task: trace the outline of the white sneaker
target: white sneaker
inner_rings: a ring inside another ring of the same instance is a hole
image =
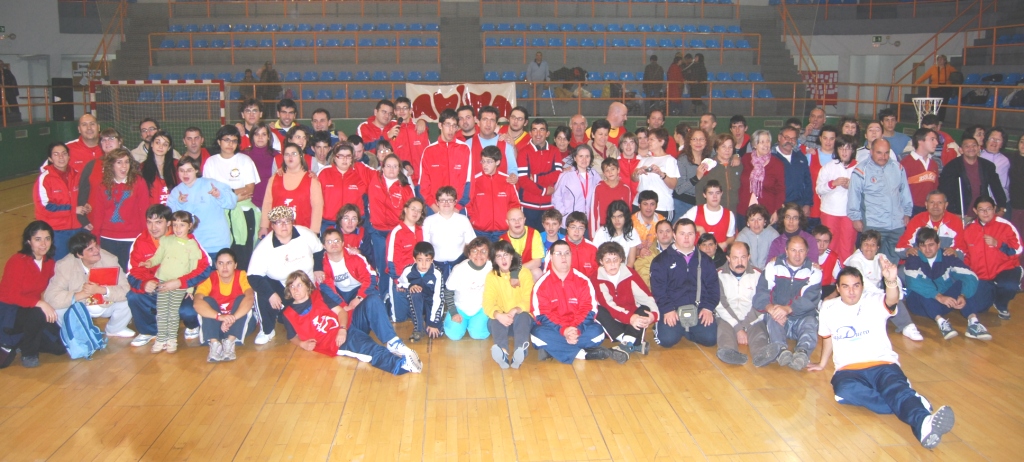
[[[404,359],[401,366],[401,369],[414,373],[421,373],[423,368],[422,363],[413,351],[413,354],[409,355],[404,355]]]
[[[903,328],[902,334],[906,337],[914,341],[923,341],[924,338],[914,323],[912,323]]]
[[[154,335],[140,334],[134,338],[131,343],[131,346],[136,347],[140,347],[145,345],[157,337]]]
[[[108,337],[128,338],[132,338],[136,336],[136,332],[130,329],[126,328],[122,330],[115,333],[107,333]]]
[[[256,337],[254,343],[257,345],[264,345],[268,343],[275,337],[276,333],[275,331],[271,331],[268,335],[261,330],[260,330]]]
[[[186,328],[184,334],[184,338],[187,340],[196,339],[199,337],[199,333],[200,327],[195,327],[197,328]]]
[[[921,441],[922,446],[928,449],[936,447],[941,441],[941,437],[953,428],[955,421],[955,417],[952,409],[947,406],[942,406],[931,415],[925,418],[920,429]]]

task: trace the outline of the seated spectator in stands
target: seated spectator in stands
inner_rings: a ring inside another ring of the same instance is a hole
[[[315,174],[319,174],[319,172],[330,167],[331,165],[328,158],[331,148],[330,134],[325,131],[321,132],[314,132],[310,142],[314,156],[310,160],[310,171]]]
[[[253,310],[255,299],[254,292],[249,283],[244,270],[237,269],[234,253],[225,247],[216,254],[215,263],[216,269],[208,278],[196,287],[194,304],[201,330],[200,341],[209,345],[208,362],[231,361],[236,359],[235,347],[236,343],[242,343],[247,335],[258,327]]]
[[[701,192],[695,188],[711,166],[703,161],[711,156],[711,149],[707,133],[701,129],[686,130],[685,137],[679,133],[678,126],[676,136],[682,145],[679,156],[676,160],[676,164],[680,177],[673,189],[673,204],[675,213],[668,216],[673,219],[680,217],[697,203],[696,197]]]
[[[376,103],[373,114],[369,117],[357,127],[356,135],[360,137],[364,145],[364,149],[370,153],[375,153],[380,140],[391,140],[396,138],[400,128],[397,122],[392,120],[395,109],[394,104],[390,100],[382,99]]]
[[[697,232],[695,224],[689,219],[682,218],[674,223],[674,243],[656,256],[650,267],[651,289],[660,312],[659,320],[655,332],[657,343],[663,347],[672,347],[683,339],[705,346],[712,346],[716,344],[717,328],[714,311],[720,300],[720,287],[716,269],[711,259],[697,249]],[[680,319],[679,308],[691,306],[697,311],[697,319]]]
[[[534,323],[530,307],[534,281],[531,271],[522,271],[521,259],[509,242],[499,240],[490,247],[490,270],[487,274],[483,294],[483,312],[488,318],[488,330],[495,343],[491,349],[492,358],[504,369],[510,366],[518,370],[528,354],[531,328]],[[512,336],[513,354],[509,355],[509,336]]]
[[[347,316],[341,316],[343,310],[342,306],[328,307],[319,291],[314,290],[313,282],[304,271],[295,271],[289,275],[286,281],[288,289],[288,306],[283,310],[289,326],[289,341],[305,350],[317,352],[329,356],[347,356],[370,362],[373,366],[396,375],[400,375],[409,372],[418,373],[422,372],[422,364],[416,355],[408,353],[413,351],[406,348],[401,357],[373,341],[366,331],[360,328],[354,323],[350,326]],[[368,321],[365,326],[372,327]]]
[[[570,148],[575,148],[582,144],[586,144],[589,140],[589,125],[585,116],[581,114],[576,114],[570,118],[570,122],[571,136],[569,140],[569,144]]]
[[[630,211],[628,205],[632,199],[632,189],[623,182],[619,170],[619,159],[609,159],[602,161],[600,168],[603,174],[602,179],[595,188],[592,209],[589,214],[591,218],[589,234],[595,237],[598,230],[607,224],[608,217],[607,213],[609,205],[614,202],[620,201],[626,204],[626,219],[629,220]]]
[[[627,119],[628,109],[625,104],[617,101],[610,104],[605,119],[608,123],[610,127],[607,142],[614,146],[617,146],[621,137],[626,131],[624,124]],[[594,136],[592,128],[586,129],[585,135],[588,141],[592,140]]]
[[[523,268],[531,272],[535,280],[539,279],[542,272],[542,264],[547,253],[546,249],[551,245],[547,243],[548,237],[542,237],[540,232],[526,225],[526,219],[523,211],[516,208],[508,209],[506,216],[508,227],[508,232],[500,236],[500,240],[509,242],[521,257]],[[545,222],[553,220],[556,210],[552,209],[544,213]],[[561,225],[560,213],[559,212],[559,224],[553,229],[557,230]],[[545,236],[550,235],[545,231]]]
[[[309,229],[317,234],[321,229],[323,209],[323,200],[322,191],[318,180],[310,173],[309,168],[299,146],[289,142],[285,144],[283,155],[285,160],[282,169],[283,174],[270,176],[262,205],[262,210],[270,210],[278,206],[287,206],[295,212],[295,224]],[[260,224],[260,234],[261,238],[270,232],[270,223],[265,214]]]
[[[508,175],[508,182],[516,184],[516,176],[519,172],[516,144],[505,142],[505,140],[497,134],[499,113],[494,106],[483,106],[479,112],[479,132],[474,125],[474,134],[465,140],[472,153],[472,170],[474,175],[480,172],[479,160],[484,149],[492,146],[497,148],[501,154],[503,169]],[[538,153],[543,153],[552,148],[547,141],[547,122],[543,119],[536,119],[531,122],[529,142],[522,145],[523,152],[528,151],[525,155],[528,159],[536,159]],[[558,156],[554,156],[555,160],[562,159]],[[462,122],[460,116],[460,127]]]
[[[188,211],[203,225],[193,231],[195,238],[207,254],[214,255],[222,249],[231,247],[231,227],[226,214],[237,205],[237,196],[228,185],[212,179],[199,177],[199,159],[184,156],[179,163],[176,176],[182,180],[171,192],[167,204],[171,211]]]
[[[887,108],[880,110],[878,116],[883,128],[882,137],[887,140],[893,152],[901,156],[906,146],[911,143],[911,138],[903,133],[896,131],[897,120],[896,113],[893,109]],[[897,158],[899,161],[901,158]]]
[[[603,161],[609,158],[617,159],[619,156],[617,145],[609,142],[608,135],[610,128],[609,124],[606,120],[601,119],[594,121],[590,131],[590,140],[588,144],[593,152],[592,167],[599,170]]]
[[[777,217],[779,237],[772,241],[766,256],[768,263],[774,260],[777,256],[785,254],[790,239],[795,236],[801,236],[806,243],[814,242],[814,238],[811,234],[804,230],[807,226],[806,217],[803,212],[803,208],[794,203],[788,202],[777,211]],[[807,255],[807,259],[812,262],[817,262],[819,255],[816,246],[805,248]]]
[[[551,201],[552,205],[565,216],[575,212],[580,212],[589,219],[588,215],[593,208],[594,192],[598,183],[601,179],[600,174],[592,167],[593,149],[587,144],[574,149],[572,168],[561,174],[554,186]]]
[[[870,291],[881,290],[881,270],[885,263],[890,261],[880,250],[881,235],[876,231],[870,230],[863,233],[859,249],[842,264],[847,267],[856,267],[864,280],[864,290]],[[891,318],[894,325],[905,337],[915,341],[922,341],[923,337],[909,315],[908,310],[900,308]]]
[[[517,106],[510,111],[507,125],[500,127],[497,132],[503,139],[507,143],[514,145],[517,152],[522,151],[531,140],[528,132],[526,131],[530,118],[528,111],[523,106]]]
[[[913,211],[913,204],[905,170],[901,165],[889,162],[890,151],[888,141],[879,138],[872,145],[871,160],[859,164],[851,175],[847,205],[847,216],[851,219],[854,229],[862,233],[866,230],[877,230],[881,236],[880,249],[891,261],[899,261],[895,251],[895,244],[903,233]]]
[[[896,264],[887,264],[885,278],[887,282],[885,294],[863,291],[863,284],[857,270],[853,268],[844,269],[839,278],[840,298],[827,301],[821,308],[818,333],[822,338],[821,362],[808,366],[809,371],[823,371],[831,355],[836,371],[832,379],[835,396],[839,403],[866,407],[878,414],[896,413],[900,420],[910,425],[915,435],[925,448],[931,449],[938,445],[942,435],[950,431],[954,422],[953,411],[946,405],[929,415],[930,405],[927,400],[911,388],[909,382],[898,365],[898,356],[892,349],[884,329],[885,319],[893,314],[899,295]]]
[[[465,246],[477,237],[470,220],[466,215],[455,213],[455,205],[458,195],[452,186],[444,186],[437,191],[436,196],[440,211],[424,219],[423,224],[423,240],[432,244],[435,251],[434,264],[442,273],[443,281],[447,281],[452,268],[464,259]],[[505,213],[501,213],[503,226]]]
[[[822,272],[811,264],[816,260],[808,257],[808,243],[803,237],[798,235],[788,238],[785,253],[769,261],[759,280],[752,304],[753,308],[763,315],[763,328],[754,329],[750,337],[750,348],[755,364],[767,364],[774,360],[781,366],[787,366],[800,372],[809,364],[809,356],[817,345],[818,320],[817,311],[821,296]],[[790,353],[786,339],[797,340],[794,351]]]
[[[933,228],[922,227],[918,230],[915,236],[916,245],[914,256],[908,256],[905,262],[906,298],[904,303],[911,313],[935,320],[943,338],[949,340],[959,334],[945,317],[951,310],[957,310],[967,319],[968,325],[967,336],[971,338],[992,339],[985,328],[978,322],[976,309],[981,308],[976,305],[967,306],[967,300],[975,295],[978,284],[978,278],[959,258],[941,252],[939,235]]]
[[[315,271],[321,273],[323,260],[322,256],[323,246],[314,233],[307,228],[294,225],[295,213],[292,208],[285,206],[276,206],[267,213],[272,232],[268,237],[261,240],[253,252],[247,274],[249,281],[256,293],[257,306],[260,311],[261,330],[257,335],[254,344],[261,345],[269,343],[275,336],[275,328],[278,321],[283,318],[284,298],[287,293],[285,282],[290,279],[293,272],[298,271],[306,273],[307,277],[313,277]]]
[[[946,208],[948,203],[945,196],[941,191],[935,190],[928,194],[925,201],[926,211],[916,215],[909,221],[905,231],[898,242],[896,248],[897,254],[903,259],[918,255],[916,236],[919,230],[927,228],[936,231],[943,254],[949,256],[963,257],[967,247],[963,239],[964,234],[963,221],[957,216],[947,211]]]
[[[772,244],[779,235],[774,227],[768,225],[771,214],[762,206],[754,203],[748,210],[746,225],[736,236],[735,242],[742,242],[748,245],[750,266],[762,271],[768,260],[768,252]]]
[[[573,212],[566,217],[566,241],[569,246],[572,253],[572,268],[582,273],[588,278],[593,279],[597,273],[596,247],[593,242],[585,238],[585,234],[587,229],[587,220],[585,215],[581,212]]]
[[[751,143],[752,139],[747,133],[748,126],[745,117],[741,115],[733,115],[730,120],[730,131],[733,141],[734,154],[741,157],[750,153],[753,147]]]
[[[820,216],[821,224],[829,229],[833,235],[831,247],[841,263],[854,251],[857,235],[852,226],[852,222],[847,215],[847,205],[850,177],[857,164],[854,154],[856,148],[854,138],[848,135],[841,135],[835,143],[835,151],[832,156],[833,160],[823,165],[817,176],[816,185],[816,192],[820,199]],[[825,131],[826,140],[830,132]]]
[[[277,120],[270,124],[271,129],[271,134],[276,137],[282,146],[288,141],[291,135],[290,130],[299,125],[294,121],[301,117],[298,113],[298,107],[294,100],[287,98],[282,98],[276,105],[276,110]]]
[[[158,292],[193,288],[208,278],[211,272],[211,260],[200,258],[195,269],[179,278],[161,282],[156,276],[159,266],[148,268],[143,264],[155,255],[159,247],[161,238],[168,235],[171,228],[172,210],[167,206],[157,204],[149,207],[145,213],[146,231],[140,234],[132,243],[128,267],[127,279],[131,289],[126,296],[135,326],[139,333],[130,344],[140,348],[156,337],[157,327],[156,309]],[[184,338],[188,340],[198,338],[200,334],[199,323],[193,305],[193,297],[186,297],[180,302],[179,315],[185,326]],[[184,161],[184,165],[190,166],[197,161]],[[215,226],[215,220],[211,219],[211,226]],[[220,209],[220,215],[224,216],[224,210]]]
[[[54,264],[54,273],[43,293],[42,299],[55,310],[57,324],[63,329],[64,313],[76,302],[83,302],[92,317],[109,318],[106,325],[105,332],[108,337],[130,338],[135,337],[135,332],[127,327],[132,318],[131,312],[126,299],[126,295],[130,289],[125,273],[120,269],[117,258],[111,253],[100,248],[98,238],[89,232],[81,231],[69,240],[69,254]],[[89,274],[94,269],[117,270],[116,284],[111,285],[100,285],[89,280]]]
[[[941,171],[943,167],[957,157],[961,155],[960,147],[952,136],[942,130],[942,122],[940,118],[934,114],[927,114],[922,119],[921,128],[931,129],[937,136],[938,140],[938,144],[933,156],[934,159],[940,162],[939,169]],[[939,112],[946,108],[942,107]]]
[[[722,250],[734,241],[736,230],[736,218],[732,211],[722,206],[722,188],[718,180],[711,180],[704,184],[703,195],[706,203],[692,208],[681,216],[695,222],[700,233],[708,233],[713,234]]]
[[[674,241],[674,235],[671,223],[663,219],[656,223],[654,230],[654,238],[649,244],[643,245],[638,249],[637,256],[633,269],[650,288],[650,276],[651,264],[656,256],[669,247]]]
[[[593,281],[595,288],[598,305],[597,319],[604,329],[610,339],[620,344],[620,348],[628,353],[636,353],[649,354],[649,343],[644,340],[647,328],[657,323],[659,312],[657,305],[646,283],[633,271],[624,265],[625,257],[622,246],[615,242],[606,242],[598,248],[597,258],[599,265],[597,276]]]
[[[483,310],[484,302],[484,293],[486,280],[492,269],[492,264],[489,259],[491,243],[487,238],[477,237],[466,245],[464,251],[464,259],[452,269],[450,277],[446,278],[444,285],[444,303],[448,312],[444,319],[444,333],[450,340],[460,340],[468,333],[470,337],[477,340],[486,339],[489,335],[487,313]]]
[[[742,164],[739,157],[735,157],[733,145],[734,141],[732,136],[728,134],[718,134],[713,137],[713,146],[714,154],[711,158],[714,162],[714,167],[710,166],[710,161],[705,161],[709,167],[705,167],[703,174],[695,186],[695,191],[703,191],[708,182],[716,180],[722,189],[722,195],[721,204],[731,211],[735,211],[739,202],[739,194],[742,171]],[[697,195],[696,200],[696,205],[702,205],[706,203],[704,195]]]
[[[104,156],[103,161],[103,172],[101,182],[93,187],[88,204],[91,208],[89,220],[92,226],[92,232],[99,240],[101,246],[116,256],[122,269],[126,271],[131,243],[144,229],[144,214],[151,202],[146,183],[141,174],[139,164],[134,161],[126,149],[122,148]]]
[[[632,205],[639,205],[639,195],[644,191],[654,191],[657,195],[658,213],[670,219],[673,215],[675,208],[673,201],[673,190],[679,184],[686,182],[686,178],[680,181],[680,171],[676,159],[668,155],[663,148],[668,137],[667,132],[662,128],[648,133],[648,144],[651,155],[647,157],[643,157],[633,173],[631,180],[637,182],[637,198]],[[685,210],[681,210],[677,213],[681,214]]]
[[[728,247],[727,254],[728,264],[719,268],[718,272],[721,294],[719,303],[715,310],[718,319],[717,344],[717,357],[726,364],[741,365],[747,362],[748,356],[739,351],[739,345],[748,345],[748,333],[760,314],[752,306],[753,297],[761,275],[761,271],[750,266],[748,246],[742,242],[735,242]],[[759,368],[766,364],[754,364]]]
[[[532,341],[538,351],[538,359],[543,360],[551,357],[564,364],[570,364],[576,359],[595,360],[612,359],[621,364],[628,360],[629,354],[617,346],[608,349],[600,346],[605,336],[601,325],[595,320],[598,310],[598,304],[591,278],[573,268],[575,257],[566,242],[560,241],[552,244],[549,268],[535,284],[530,308],[536,321],[531,333]]]
[[[995,127],[988,130],[985,135],[985,140],[981,154],[981,158],[991,161],[996,166],[996,172],[1002,186],[1005,196],[1009,197],[1009,189],[1011,180],[1009,176],[1010,161],[1002,152],[1006,137],[1005,133],[1000,127]]]
[[[973,312],[983,312],[994,304],[1000,318],[1006,320],[1010,319],[1009,303],[1021,289],[1020,281],[1022,271],[1019,258],[1022,253],[1022,243],[1019,231],[1007,220],[997,215],[995,202],[985,195],[975,200],[974,209],[977,219],[965,227],[964,238],[967,248],[964,262],[979,278],[979,288],[974,296],[966,301]]]
[[[727,264],[727,260],[726,255],[719,245],[719,243],[713,234],[709,233],[702,233],[698,239],[698,249],[711,258],[715,267],[719,268]]]
[[[749,216],[748,208],[755,204],[759,204],[769,211],[771,220],[770,224],[774,224],[775,217],[774,212],[785,203],[786,193],[785,167],[782,162],[778,160],[772,155],[771,134],[766,130],[758,130],[751,136],[754,149],[749,156],[743,156],[739,200],[736,213]],[[752,255],[758,255],[755,250]]]
[[[656,212],[658,205],[658,194],[650,190],[637,193],[638,211],[632,215],[633,228],[637,231],[639,239],[644,246],[649,245],[655,241],[656,233],[655,225],[660,221],[666,220],[666,217]]]
[[[434,249],[432,245],[426,242],[417,242],[411,251],[413,262],[403,267],[396,277],[395,287],[393,297],[404,298],[407,305],[406,314],[413,322],[412,342],[418,342],[424,335],[433,338],[438,338],[445,333],[443,329],[449,319],[445,315],[445,306],[443,302],[443,279],[441,273],[433,264]]]
[[[938,187],[939,169],[937,163],[932,161],[933,155],[938,144],[938,135],[930,129],[921,128],[915,132],[912,141],[913,150],[900,161],[905,172],[910,190],[913,206],[913,216],[925,211],[925,200],[927,195]]]
[[[939,190],[945,194],[949,203],[947,210],[955,215],[974,217],[972,205],[976,199],[984,195],[992,198],[997,206],[997,212],[1004,210],[1007,203],[1005,194],[994,164],[990,161],[980,157],[980,144],[973,138],[965,136],[961,142],[962,156],[954,159],[945,166],[939,176]]]
[[[630,209],[627,203],[621,200],[616,200],[608,205],[606,213],[608,221],[594,233],[593,245],[598,247],[607,242],[614,242],[619,244],[623,252],[622,263],[625,263],[627,267],[632,268],[636,259],[638,249],[642,244],[638,234],[633,228],[632,221],[629,216]]]
[[[39,352],[44,351],[58,356],[66,351],[61,341],[56,311],[42,296],[55,271],[54,250],[52,243],[54,233],[52,227],[44,221],[33,221],[22,231],[22,248],[6,262],[0,286],[0,360],[0,369],[8,367],[14,360],[20,348],[23,366],[30,368],[39,366]]]
[[[805,154],[807,149],[818,149],[821,145],[818,138],[825,123],[826,119],[826,114],[823,107],[819,106],[812,109],[808,117],[808,123],[799,136],[798,143],[805,148]]]
[[[367,191],[367,186],[362,177],[354,168],[354,150],[351,144],[345,142],[337,142],[331,149],[326,162],[331,166],[321,170],[317,177],[320,186],[323,206],[321,233],[340,219],[339,211],[346,205],[354,205],[361,209],[364,203],[364,198]]]
[[[483,149],[480,160],[482,171],[474,176],[470,189],[472,196],[466,208],[466,212],[477,236],[485,238],[492,242],[498,240],[508,229],[506,217],[509,210],[515,208],[521,208],[516,187],[508,182],[509,176],[501,171],[502,154],[497,147],[489,146]],[[451,237],[445,236],[445,240]]]
[[[817,262],[822,273],[822,300],[829,299],[837,295],[835,291],[836,278],[843,265],[837,254],[830,249],[831,243],[833,239],[833,235],[830,229],[824,226],[820,225],[812,229],[811,233],[814,237],[816,241],[816,245],[819,255]]]

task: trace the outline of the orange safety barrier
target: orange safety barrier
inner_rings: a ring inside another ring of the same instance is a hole
[[[563,57],[563,62],[567,62],[569,49],[603,49],[603,63],[607,63],[607,57],[609,49],[620,50],[638,50],[643,52],[637,54],[641,63],[647,63],[647,38],[655,39],[680,38],[684,41],[684,47],[691,51],[719,50],[720,59],[719,64],[723,64],[725,51],[735,51],[756,52],[756,60],[754,64],[760,64],[761,50],[761,35],[756,33],[726,33],[676,32],[626,32],[562,31],[558,32],[530,31],[484,31],[483,36],[484,41],[483,52],[483,59],[486,64],[488,49],[507,50],[517,48],[522,48],[522,65],[529,62],[528,49],[558,49],[562,51]],[[691,48],[685,45],[687,37],[700,37],[701,39],[718,38],[719,42],[719,48]],[[562,46],[535,46],[530,44],[528,37],[538,35],[548,37],[561,35]],[[610,39],[626,36],[634,37],[641,35],[641,47],[613,47],[609,45]],[[595,38],[600,37],[604,42],[604,46],[596,47],[572,46],[566,45],[567,38]],[[487,46],[487,38],[504,37],[510,36],[522,40],[523,44],[519,46]],[[748,48],[724,48],[724,40],[731,37],[735,37],[739,40],[756,39],[756,46],[752,45]],[[656,50],[660,49],[673,50],[675,48],[663,48],[659,46],[651,48]]]
[[[9,120],[8,110],[14,108],[21,112],[22,122],[26,123],[47,122],[53,120],[52,110],[54,106],[66,106],[78,104],[72,101],[62,101],[58,103],[53,102],[51,86],[41,85],[20,85],[16,87],[0,87],[0,126],[8,126]],[[19,94],[18,98],[19,102],[17,105],[7,105],[7,92],[11,88],[17,88]],[[44,113],[41,118],[35,114],[39,109],[45,109]]]
[[[821,4],[813,3],[788,3],[784,0],[780,2],[772,1],[771,4],[783,4],[790,8],[799,9],[812,9],[824,11],[824,19],[829,19],[829,15],[839,11],[849,11],[853,8],[857,15],[857,19],[893,19],[892,8],[901,7],[911,7],[912,18],[917,18],[919,10],[923,11],[936,4],[955,3],[955,9],[954,14],[959,14],[970,7],[974,0],[880,0],[862,1],[858,3],[833,3],[829,0],[822,0]],[[858,16],[866,11],[867,18]]]
[[[407,6],[420,5],[433,5],[437,16],[440,16],[440,0],[194,0],[178,2],[171,0],[168,3],[168,17],[175,17],[175,11],[178,6],[185,8],[193,9],[197,6],[205,5],[206,17],[213,17],[216,10],[222,10],[226,7],[244,7],[244,13],[246,17],[255,16],[258,8],[261,17],[274,5],[280,6],[283,16],[295,15],[299,7],[319,4],[321,17],[334,16],[349,13],[340,11],[339,7],[359,2],[359,16],[366,16],[368,7],[370,7],[370,16],[387,15],[396,14],[391,12],[381,12],[380,8],[386,6],[397,7],[397,16],[403,16],[407,14],[405,10]],[[421,13],[414,11],[409,15],[421,15]]]
[[[276,64],[277,52],[283,50],[313,50],[313,64],[318,64],[318,50],[355,50],[355,64],[359,64],[359,49],[384,49],[393,48],[395,52],[395,63],[401,63],[401,50],[410,48],[419,49],[435,49],[436,62],[440,64],[440,47],[398,45],[399,36],[427,36],[435,38],[439,36],[439,32],[416,31],[322,32],[297,32],[165,32],[149,34],[149,48],[150,66],[154,66],[154,52],[181,52],[188,51],[190,58],[190,64],[194,64],[195,52],[220,52],[229,51],[231,56],[231,64],[235,64],[235,51],[271,50],[272,54],[271,61]],[[258,36],[265,37],[268,33],[271,37],[271,47],[234,47],[235,35],[247,37]],[[210,37],[225,37],[229,46],[222,48],[196,48],[193,36]],[[313,36],[309,46],[302,47],[286,46],[278,47],[277,36],[298,36],[304,37]],[[162,48],[153,44],[153,37],[160,37],[164,40],[174,40],[178,38],[188,37],[189,48]],[[332,38],[339,39],[354,37],[355,46],[347,47],[334,47],[316,46],[317,41]],[[394,38],[396,45],[390,46],[359,46],[359,39],[368,38]]]
[[[1013,25],[1008,25],[982,28],[970,30],[967,32],[975,32],[979,33],[988,32],[993,42],[988,45],[965,45],[963,53],[963,61],[967,63],[969,50],[976,49],[990,49],[991,55],[990,65],[996,65],[996,52],[997,48],[1010,47],[1024,47],[1024,41],[1009,41],[1002,43],[998,43],[998,33],[1000,29],[1006,29],[1024,27],[1024,24],[1017,24]]]
[[[740,19],[740,9],[739,0],[733,0],[728,4],[699,2],[687,3],[673,0],[658,2],[631,0],[604,1],[598,0],[511,0],[504,1],[493,0],[481,0],[479,4],[480,17],[494,16],[498,14],[486,12],[485,7],[501,7],[515,2],[516,8],[516,17],[522,16],[522,6],[527,5],[532,6],[553,5],[553,17],[560,17],[559,9],[562,6],[575,8],[567,17],[573,18],[578,17],[578,5],[590,5],[590,17],[597,17],[596,12],[599,5],[611,7],[618,5],[625,5],[627,9],[627,17],[633,18],[633,5],[644,6],[654,6],[656,14],[665,18],[674,17],[693,17],[691,11],[697,10],[700,18],[705,18],[705,8],[712,9],[728,8],[733,10],[733,18]],[[636,17],[651,17],[651,16],[638,16]],[[720,18],[720,16],[713,16],[713,18]]]

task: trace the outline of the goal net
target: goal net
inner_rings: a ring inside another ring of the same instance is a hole
[[[125,147],[134,148],[142,140],[138,127],[141,120],[148,117],[157,120],[161,128],[171,134],[177,150],[182,153],[181,141],[186,128],[194,126],[199,127],[207,140],[212,140],[217,130],[226,123],[224,80],[140,80],[112,81],[98,80],[90,82],[91,112],[103,128],[114,127],[122,134]]]

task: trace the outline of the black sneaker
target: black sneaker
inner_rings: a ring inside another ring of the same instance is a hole
[[[15,359],[17,355],[15,350],[11,348],[4,347],[0,347],[0,369],[6,368],[12,364]]]
[[[421,333],[417,331],[413,331],[411,336],[410,341],[414,343],[419,341],[423,338]]]
[[[619,364],[623,364],[627,362],[629,358],[629,353],[625,352],[620,346],[616,346],[609,349],[610,358],[614,360]]]
[[[1005,320],[1009,320],[1011,317],[1008,307],[1003,307],[995,306],[997,313],[999,318]]]
[[[21,360],[24,367],[29,368],[36,368],[40,365],[38,356],[22,356]]]
[[[746,363],[748,359],[747,355],[733,349],[721,348],[717,350],[716,356],[724,363],[734,365],[742,365]]]
[[[600,347],[593,347],[585,350],[585,360],[589,361],[594,360],[604,360],[610,358],[611,356],[610,350],[608,348]]]

